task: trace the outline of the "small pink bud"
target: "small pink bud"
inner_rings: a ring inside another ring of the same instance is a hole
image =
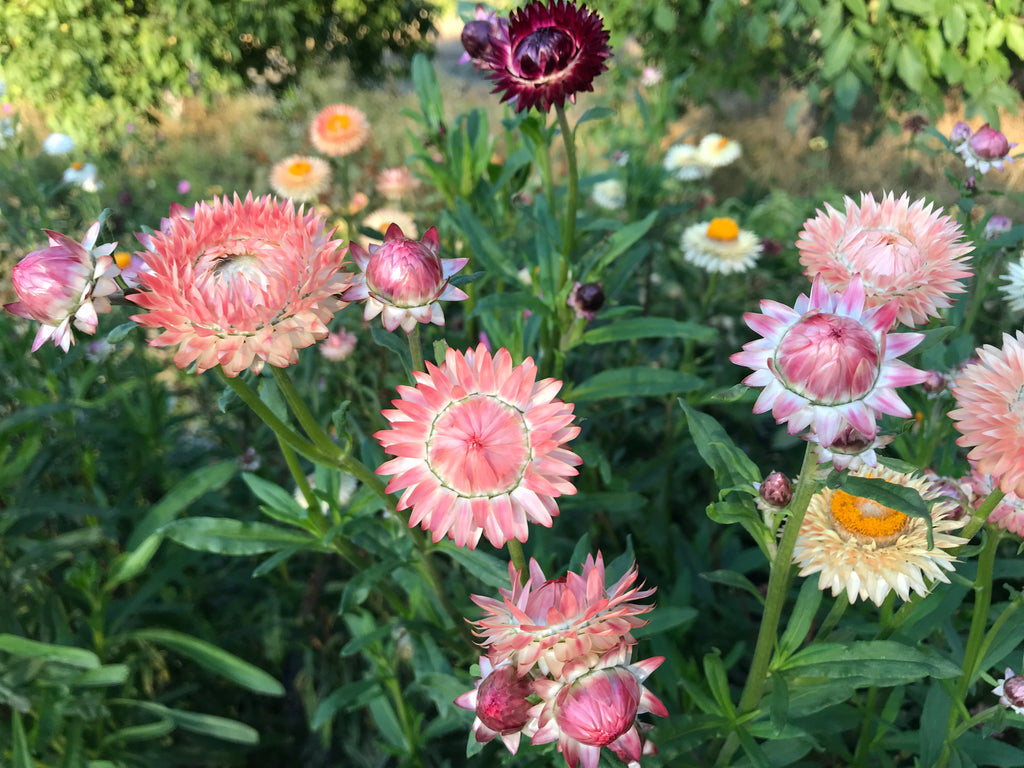
[[[555,719],[561,731],[584,745],[602,747],[610,744],[624,734],[634,725],[640,704],[641,686],[633,673],[626,667],[599,668],[582,676],[559,692],[556,699]]]
[[[1009,152],[1011,147],[1005,135],[986,124],[969,139],[970,146],[975,155],[986,160],[995,160],[1005,157]]]
[[[445,281],[441,260],[437,248],[432,248],[431,244],[403,237],[387,240],[372,253],[366,271],[366,281],[371,294],[395,307],[416,307],[429,303],[442,291]]]
[[[793,495],[792,483],[784,473],[773,471],[766,477],[759,490],[759,494],[763,500],[775,507],[786,507],[790,502]]]
[[[942,391],[947,387],[948,383],[947,377],[940,372],[935,370],[926,371],[927,377],[922,383],[924,390],[930,394],[935,394]]]
[[[90,286],[93,275],[92,259],[84,248],[73,242],[32,252],[19,262],[12,270],[12,280],[21,305],[32,319],[47,324],[55,325],[79,308],[83,293]]]
[[[972,132],[968,124],[962,121],[958,121],[954,126],[950,135],[950,140],[957,143],[971,138]]]
[[[604,303],[605,297],[600,283],[575,283],[567,300],[567,305],[573,308],[577,317],[590,321],[594,319],[596,312],[600,310]]]
[[[510,733],[522,730],[530,720],[529,711],[533,705],[527,699],[533,692],[532,682],[528,676],[518,678],[514,664],[497,668],[481,682],[477,692],[476,712],[482,723],[492,730],[500,734]]]

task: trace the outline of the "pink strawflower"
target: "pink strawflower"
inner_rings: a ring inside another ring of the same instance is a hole
[[[310,125],[310,138],[313,145],[322,154],[333,157],[346,156],[360,149],[370,137],[370,125],[364,113],[355,107],[343,104],[336,104],[324,108],[316,116]]]
[[[878,460],[875,450],[889,444],[895,439],[895,435],[877,435],[871,440],[851,426],[846,426],[831,443],[822,444],[818,435],[813,432],[803,436],[805,440],[815,444],[819,463],[832,462],[835,469],[839,471],[846,469],[858,469],[876,466]]]
[[[266,195],[255,199],[250,192],[244,200],[224,198],[196,204],[193,216],[183,211],[163,223],[160,231],[139,238],[148,249],[138,253],[150,270],[138,273],[142,291],[127,297],[150,312],[132,317],[142,327],[164,329],[150,344],[159,347],[179,345],[174,364],[183,369],[194,362],[199,373],[219,364],[229,378],[267,363],[279,367],[296,364],[299,350],[328,336],[327,324],[343,303],[336,297],[348,287],[351,276],[341,271],[345,253],[341,243],[325,232],[323,218]]]
[[[1024,499],[1013,492],[1006,494],[989,514],[986,522],[993,524],[1018,536],[1024,538]],[[992,476],[980,472],[972,465],[972,471],[970,475],[963,479],[962,484],[968,488],[971,493],[971,504],[975,509],[981,506],[994,489],[996,484]]]
[[[636,642],[630,632],[648,622],[639,616],[651,610],[654,605],[632,602],[651,596],[656,589],[642,590],[643,584],[635,585],[638,575],[635,565],[615,584],[606,588],[603,556],[599,552],[596,560],[589,554],[580,574],[569,572],[564,578],[546,579],[542,570],[535,560],[530,560],[530,578],[522,585],[519,572],[510,564],[511,590],[499,590],[501,600],[475,595],[470,597],[487,615],[473,624],[495,663],[510,661],[516,666],[518,674],[523,675],[536,667],[543,674],[561,677],[565,664],[577,660],[593,664],[603,654],[621,646],[632,646]]]
[[[475,548],[483,534],[495,548],[514,538],[525,543],[530,521],[550,528],[558,510],[555,498],[577,492],[567,478],[575,476],[581,459],[563,446],[581,431],[572,424],[574,408],[555,397],[562,383],[553,379],[536,380],[537,369],[531,357],[514,367],[508,350],[502,347],[493,357],[483,345],[462,353],[449,348],[440,368],[427,362],[427,372],[413,371],[417,387],[399,386],[400,399],[392,401],[395,409],[382,412],[392,428],[375,433],[385,451],[397,457],[378,467],[378,474],[393,475],[386,489],[390,493],[405,489],[397,509],[412,508],[409,524],[431,531],[435,542],[447,535],[457,546]]]
[[[473,690],[459,696],[454,703],[461,708],[474,711],[473,733],[477,742],[486,743],[499,736],[511,754],[517,753],[522,734],[531,737],[536,730],[536,723],[529,713],[533,705],[527,698],[534,693],[532,677],[518,675],[514,667],[507,662],[494,666],[487,657],[480,657],[481,679],[477,681]]]
[[[967,458],[976,465],[980,473],[993,475],[1002,491],[1024,497],[1024,333],[1018,330],[1015,337],[1003,333],[1003,349],[986,344],[977,350],[979,362],[965,366],[961,375],[954,381],[953,392],[958,408],[948,412],[961,436],[955,441],[962,446],[972,446]]]
[[[920,383],[927,374],[896,359],[923,340],[923,334],[888,334],[898,308],[896,303],[865,309],[865,292],[859,275],[854,277],[843,293],[831,293],[820,275],[814,281],[810,297],[801,294],[792,308],[767,299],[760,303],[765,314],[744,313],[746,325],[764,337],[745,344],[742,351],[729,357],[732,362],[755,370],[743,382],[749,386],[764,388],[754,405],[754,414],[770,410],[778,423],[788,422],[788,432],[793,435],[810,426],[822,444],[831,445],[848,426],[855,429],[871,442],[877,435],[876,417],[883,413],[906,418],[912,413],[895,393],[895,387]]]
[[[1015,674],[1011,668],[1007,667],[1004,672],[1004,676],[998,683],[997,687],[991,692],[998,695],[1000,703],[1020,715],[1024,715],[1024,676]]]
[[[119,270],[111,254],[116,249],[116,242],[95,247],[101,224],[97,222],[90,227],[81,243],[52,230],[43,230],[48,235],[49,247],[29,253],[12,269],[12,282],[18,301],[6,304],[4,308],[11,313],[40,323],[32,347],[33,353],[46,341],[52,339],[54,344],[66,352],[75,341],[71,326],[88,335],[95,334],[98,324],[98,314],[110,312],[112,306],[106,297],[118,290],[113,278]]]
[[[390,224],[380,245],[370,244],[368,253],[362,246],[354,243],[349,246],[352,258],[363,274],[356,274],[343,297],[348,302],[365,301],[364,320],[370,320],[381,313],[385,328],[391,332],[400,326],[409,334],[418,322],[444,326],[444,315],[439,302],[465,300],[469,295],[449,283],[450,278],[468,262],[467,258],[441,259],[439,255],[440,245],[436,227],[431,227],[419,241],[404,236],[401,228],[395,224]]]
[[[555,741],[569,768],[597,768],[602,747],[608,747],[624,762],[638,765],[642,755],[656,753],[655,746],[646,740],[636,716],[647,712],[667,718],[668,712],[663,703],[642,685],[644,680],[664,661],[664,657],[657,657],[630,664],[630,650],[621,646],[613,650],[593,665],[574,662],[567,666],[562,677],[556,680],[544,679],[535,681],[534,688],[543,701],[534,708],[538,729],[530,741],[533,745]]]
[[[550,0],[546,3],[535,0],[510,15],[507,35],[490,35],[487,68],[491,70],[488,76],[496,83],[493,93],[503,92],[502,100],[514,103],[516,111],[523,111],[535,106],[547,113],[553,105],[562,107],[567,99],[574,104],[576,92],[593,91],[593,80],[608,67],[604,61],[611,55],[608,43],[609,35],[598,14],[568,0]]]
[[[1012,226],[1012,220],[1006,216],[998,215],[993,215],[986,223],[983,230],[983,236],[987,239],[992,239],[1010,230]]]
[[[419,187],[419,181],[411,173],[406,166],[390,168],[385,168],[378,174],[375,184],[377,191],[388,200],[398,200],[411,194]]]
[[[508,19],[498,17],[494,11],[487,11],[479,3],[476,7],[474,20],[467,22],[461,34],[461,40],[464,52],[457,62],[462,63],[472,62],[476,70],[490,69],[489,57],[493,48],[491,37],[507,41],[509,24]]]
[[[647,88],[652,88],[662,82],[664,78],[663,70],[655,66],[647,66],[643,68],[640,79],[641,85]]]
[[[960,144],[970,139],[973,134],[972,130],[966,122],[962,121],[957,121],[954,126],[951,132],[950,137],[951,142],[955,144]]]
[[[965,291],[960,281],[973,273],[965,266],[973,245],[962,241],[963,232],[955,220],[919,200],[911,204],[906,193],[897,200],[892,193],[886,193],[878,203],[870,193],[862,193],[859,207],[851,198],[845,198],[845,213],[828,206],[806,222],[797,242],[801,262],[809,279],[821,276],[830,290],[842,291],[857,274],[863,282],[868,307],[898,301],[897,320],[909,326],[926,323],[929,317],[938,317],[938,310],[952,305],[948,295]]]
[[[333,362],[340,362],[348,358],[354,350],[359,338],[354,334],[342,328],[338,332],[332,332],[319,344],[317,348],[325,358]]]
[[[992,168],[1002,171],[1004,167],[1004,161],[1012,162],[1013,158],[1009,156],[1010,150],[1018,145],[1008,141],[1005,135],[1001,132],[992,128],[987,123],[959,145],[956,149],[964,159],[965,165],[969,168],[976,168],[982,175]]]

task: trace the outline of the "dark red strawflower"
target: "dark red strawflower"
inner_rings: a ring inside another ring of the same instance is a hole
[[[507,38],[490,37],[491,48],[489,62],[492,71],[489,77],[497,83],[493,92],[505,92],[501,100],[513,102],[518,112],[535,106],[546,112],[554,105],[563,107],[566,99],[575,103],[575,93],[593,90],[593,80],[607,68],[605,61],[611,54],[608,43],[609,35],[597,13],[563,0],[550,0],[546,5],[536,0],[510,15]]]

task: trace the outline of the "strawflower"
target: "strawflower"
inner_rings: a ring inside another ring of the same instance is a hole
[[[663,161],[664,170],[679,180],[690,181],[706,178],[711,174],[712,168],[704,164],[697,147],[685,143],[672,145],[667,152]]]
[[[98,171],[95,165],[91,163],[84,163],[80,161],[75,161],[64,172],[62,176],[62,183],[67,184],[72,184],[78,186],[87,192],[95,193],[103,189],[104,184],[98,177]]]
[[[744,345],[742,352],[734,353],[729,360],[756,371],[743,380],[748,386],[764,388],[754,405],[754,414],[771,410],[778,424],[787,422],[790,435],[810,427],[823,445],[831,445],[848,425],[873,442],[877,433],[876,417],[881,413],[907,418],[912,414],[895,393],[895,387],[921,383],[927,374],[896,359],[919,343],[924,335],[888,333],[897,310],[896,303],[865,309],[865,292],[859,277],[855,277],[843,293],[831,293],[819,276],[814,282],[810,297],[801,294],[793,308],[768,299],[760,302],[764,314],[744,313],[745,323],[763,337]]]
[[[375,182],[376,189],[382,196],[389,200],[398,200],[415,192],[419,185],[419,180],[414,177],[406,166],[387,168],[383,169],[378,175]]]
[[[495,548],[514,538],[522,542],[527,540],[529,521],[549,528],[558,512],[556,497],[577,492],[567,478],[576,475],[581,459],[563,446],[580,432],[573,424],[573,406],[555,397],[562,383],[553,379],[536,380],[537,368],[531,357],[515,367],[507,349],[501,348],[493,357],[483,344],[461,353],[449,348],[440,367],[427,363],[427,372],[413,371],[416,387],[399,386],[400,399],[392,401],[395,409],[382,412],[392,426],[375,434],[386,452],[396,457],[377,469],[378,474],[393,475],[387,487],[388,494],[404,489],[397,509],[412,508],[409,524],[431,531],[435,542],[447,535],[457,546],[475,548],[483,534]]]
[[[491,68],[489,61],[493,47],[491,39],[507,40],[509,23],[508,19],[499,17],[494,11],[487,11],[479,3],[476,7],[474,19],[466,23],[461,34],[461,40],[464,52],[458,61],[462,63],[472,62],[477,71]]]
[[[354,350],[359,338],[354,334],[342,328],[338,332],[331,332],[317,347],[321,354],[327,359],[333,362],[340,362],[348,358]]]
[[[983,236],[987,239],[992,239],[1010,230],[1012,226],[1012,220],[1006,216],[998,215],[992,215],[986,223],[983,230]]]
[[[1006,302],[1010,309],[1019,313],[1024,312],[1024,261],[1019,260],[1007,264],[1006,273],[1000,278],[1004,282],[997,287],[1003,293]]]
[[[723,217],[692,225],[685,230],[681,242],[681,246],[685,260],[709,272],[727,274],[747,271],[755,264],[762,251],[761,240],[753,233],[741,229],[732,218]]]
[[[1024,538],[1024,498],[1012,492],[1005,494],[1002,498],[990,512],[986,522]],[[993,491],[996,485],[993,477],[982,473],[972,466],[972,473],[962,480],[962,485],[969,490],[971,503],[974,508],[979,508]]]
[[[420,322],[444,326],[444,314],[439,302],[465,300],[469,295],[449,283],[450,278],[466,264],[468,259],[443,259],[439,257],[440,244],[436,228],[431,226],[420,241],[405,237],[399,225],[390,224],[381,245],[370,245],[368,251],[358,244],[350,244],[350,254],[362,273],[355,275],[343,298],[349,302],[365,301],[364,321],[381,315],[386,330],[392,331],[400,326],[408,333]]]
[[[45,230],[49,240],[49,247],[29,253],[12,268],[12,282],[18,301],[6,304],[4,308],[11,313],[40,323],[32,347],[33,353],[48,339],[66,352],[75,341],[71,325],[86,334],[95,335],[98,323],[98,314],[111,312],[110,302],[106,297],[118,290],[113,278],[119,270],[111,255],[117,243],[95,246],[101,224],[97,222],[90,227],[81,243],[55,231]]]
[[[615,583],[606,587],[605,568],[602,554],[595,558],[589,554],[580,574],[569,571],[564,578],[548,579],[534,559],[530,561],[530,577],[525,584],[521,583],[520,574],[510,562],[511,590],[499,589],[500,600],[474,594],[470,597],[487,615],[472,624],[494,663],[511,661],[521,676],[536,668],[541,674],[561,677],[566,664],[575,661],[593,665],[603,654],[621,647],[630,647],[636,643],[631,631],[648,623],[639,616],[653,609],[653,605],[633,602],[651,596],[655,589],[643,590],[643,584],[635,585],[638,575],[635,564]]]
[[[370,137],[370,126],[365,114],[357,108],[340,103],[323,108],[316,116],[310,125],[310,138],[313,145],[319,152],[332,157],[346,156],[360,149]]]
[[[42,146],[44,152],[49,155],[53,156],[67,154],[73,150],[75,145],[73,139],[68,135],[61,133],[51,133],[44,140]]]
[[[999,696],[1000,703],[1020,715],[1024,715],[1024,676],[1015,674],[1011,668],[1007,667],[1002,678],[991,692]]]
[[[596,314],[604,305],[605,297],[601,283],[596,282],[588,283],[581,283],[577,281],[573,286],[567,299],[567,305],[572,307],[577,318],[589,321],[594,320]]]
[[[608,43],[609,35],[598,14],[568,0],[548,0],[547,4],[536,0],[510,14],[507,36],[490,34],[487,64],[490,78],[496,82],[494,93],[503,92],[502,101],[513,102],[517,112],[536,107],[547,113],[555,105],[562,107],[567,99],[574,104],[577,92],[593,91],[593,80],[608,67],[604,61],[611,55]]]
[[[311,156],[292,155],[276,163],[271,169],[269,181],[271,189],[280,196],[289,198],[297,202],[313,201],[329,188],[331,181],[330,166],[323,159]]]
[[[280,368],[297,363],[299,350],[328,336],[327,323],[344,304],[337,298],[348,286],[351,275],[341,271],[345,253],[341,243],[325,232],[322,218],[269,196],[253,199],[251,192],[244,200],[224,198],[196,204],[193,215],[173,215],[158,231],[140,239],[148,250],[139,253],[149,270],[139,272],[141,291],[127,297],[149,312],[132,317],[142,327],[164,329],[150,344],[157,347],[179,346],[174,361],[182,369],[195,362],[198,373],[220,364],[226,376],[233,377],[250,368],[260,369],[265,362]]]
[[[1003,133],[990,127],[987,122],[983,127],[961,143],[956,149],[962,156],[967,168],[975,168],[982,175],[993,168],[1002,171],[1004,167],[1004,161],[1012,162],[1013,158],[1009,156],[1010,150],[1018,144],[1014,142],[1009,142]]]
[[[977,350],[979,361],[965,366],[953,385],[953,392],[958,408],[948,412],[961,436],[956,441],[958,445],[971,448],[968,457],[981,473],[992,475],[1003,492],[1024,496],[1024,332],[1018,331],[1015,337],[1004,333],[1002,350],[987,344]]]
[[[476,742],[487,743],[499,736],[511,754],[516,754],[522,736],[531,737],[536,731],[535,719],[529,714],[533,704],[527,699],[534,693],[532,677],[518,675],[514,667],[508,663],[493,665],[488,657],[479,657],[481,678],[477,681],[473,690],[459,696],[454,702],[458,706],[476,713],[472,728]]]
[[[717,133],[712,133],[703,137],[696,148],[698,162],[705,167],[713,169],[723,167],[736,161],[742,155],[742,147],[737,141],[729,139]]]
[[[591,194],[593,201],[600,207],[607,210],[618,210],[622,208],[626,201],[626,193],[622,182],[617,179],[607,179],[594,185]]]
[[[878,467],[873,469],[854,470],[851,474],[858,477],[873,477],[916,490],[925,501],[934,501],[931,511],[934,547],[929,548],[926,521],[884,506],[870,498],[855,496],[839,489],[824,488],[812,497],[802,524],[793,554],[793,562],[800,567],[800,577],[819,573],[818,584],[820,590],[830,589],[834,597],[845,591],[851,605],[858,599],[869,600],[880,606],[890,591],[894,591],[905,601],[910,599],[910,593],[928,594],[926,579],[950,582],[946,572],[953,570],[954,556],[946,551],[966,543],[966,539],[949,533],[964,524],[950,514],[955,505],[941,494],[927,479]]]
[[[950,294],[961,293],[965,290],[959,281],[972,275],[967,263],[974,246],[963,241],[963,231],[955,220],[919,200],[911,204],[906,193],[897,200],[890,191],[878,203],[870,193],[862,193],[859,207],[851,198],[845,198],[845,212],[840,212],[828,205],[805,223],[797,242],[801,262],[809,279],[821,276],[831,291],[842,290],[858,275],[863,284],[868,307],[898,302],[897,320],[912,327],[926,322],[951,304]]]

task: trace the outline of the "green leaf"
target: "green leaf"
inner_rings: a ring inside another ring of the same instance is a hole
[[[12,710],[12,768],[33,768],[34,762],[31,756],[26,735],[20,713],[16,710]]]
[[[372,699],[381,695],[380,685],[373,681],[360,680],[345,685],[335,690],[319,704],[313,716],[310,727],[316,731],[331,720],[338,711],[351,712],[364,709]]]
[[[124,664],[110,664],[87,670],[83,672],[71,681],[71,685],[77,687],[102,687],[120,685],[127,681],[129,674],[129,666]]]
[[[1018,23],[1011,23],[1006,26],[1006,46],[1016,55],[1018,59],[1024,60],[1024,26]]]
[[[721,584],[743,590],[755,597],[760,604],[764,605],[764,598],[760,593],[755,585],[744,575],[734,571],[728,570],[714,570],[716,571],[703,572],[699,575],[709,582]]]
[[[468,202],[461,198],[456,198],[454,220],[465,236],[478,263],[494,276],[512,283],[518,283],[518,273],[514,265],[514,261],[491,235],[473,211]]]
[[[698,617],[699,613],[697,609],[687,606],[667,606],[660,603],[649,615],[649,623],[632,631],[633,637],[641,637],[654,636],[668,631],[689,623]]]
[[[238,744],[255,745],[259,743],[259,734],[254,728],[235,720],[214,715],[190,712],[171,708],[152,702],[135,702],[136,707],[171,720],[177,726],[184,730]]]
[[[603,371],[584,381],[575,388],[565,394],[565,399],[576,403],[589,402],[602,399],[635,396],[661,396],[700,389],[704,383],[701,378],[674,370],[636,366]]]
[[[379,696],[370,702],[369,709],[373,719],[385,740],[402,754],[409,754],[410,746],[407,741],[398,719],[389,701],[384,696]]]
[[[956,48],[960,46],[964,39],[966,34],[967,24],[967,15],[962,5],[954,1],[943,15],[942,22],[943,33],[950,47]]]
[[[586,122],[590,121],[607,119],[616,116],[616,110],[606,107],[592,107],[585,112],[578,120],[573,130],[574,135],[580,125]]]
[[[851,26],[845,26],[835,41],[824,49],[823,56],[822,76],[827,80],[833,80],[846,69],[851,55],[856,47],[857,39]]]
[[[897,72],[902,80],[906,83],[911,91],[919,92],[924,89],[927,76],[925,65],[918,50],[913,45],[905,44],[900,46],[897,54],[896,63]]]
[[[779,657],[784,658],[796,652],[806,639],[811,627],[822,598],[822,593],[815,579],[806,579],[802,585],[797,600],[787,624],[785,631],[779,642]]]
[[[125,552],[118,556],[111,567],[109,576],[103,586],[104,591],[108,592],[112,591],[121,584],[134,578],[144,571],[157,551],[163,539],[163,534],[155,533],[145,538],[134,550]]]
[[[642,220],[633,222],[616,231],[608,240],[606,248],[602,251],[597,251],[585,261],[584,267],[581,271],[585,279],[597,279],[607,268],[611,263],[645,235],[657,219],[658,211],[654,210]]]
[[[717,653],[706,653],[703,658],[703,666],[705,677],[711,692],[715,699],[721,712],[731,719],[735,718],[736,713],[728,683],[728,679],[722,661],[721,656]]]
[[[487,586],[497,589],[508,589],[511,585],[508,564],[496,557],[478,549],[474,550],[457,547],[453,542],[445,540],[434,545],[435,549],[442,551],[462,566]]]
[[[101,742],[101,746],[107,746],[113,744],[124,744],[161,738],[174,731],[176,727],[174,721],[169,718],[161,718],[153,722],[141,725],[125,727],[106,735]]]
[[[918,492],[913,488],[885,481],[879,478],[859,477],[844,473],[839,478],[838,487],[852,495],[871,499],[884,506],[910,516],[925,520],[927,528],[927,545],[930,550],[934,547],[933,536],[933,522],[929,508]]]
[[[312,551],[328,551],[321,543],[307,533],[294,531],[267,523],[257,522],[245,522],[229,518],[194,517],[173,521],[160,530],[163,535],[181,545],[194,550],[234,556],[242,556],[266,553],[292,547],[296,547]]]
[[[698,411],[680,398],[679,402],[686,416],[687,424],[696,446],[701,456],[714,472],[717,485],[721,489],[749,486],[761,481],[761,474],[757,467],[734,443],[718,422],[711,416]]]
[[[594,345],[629,341],[642,338],[677,338],[701,340],[708,340],[716,337],[716,331],[712,328],[694,323],[658,317],[643,317],[615,320],[606,325],[589,330],[582,337],[583,343]]]
[[[778,733],[785,728],[788,719],[789,707],[789,698],[788,687],[785,678],[778,674],[772,674],[771,679],[770,702],[770,717],[772,725]]]
[[[293,495],[277,484],[247,472],[242,475],[243,480],[256,497],[266,505],[264,512],[274,519],[283,522],[302,527],[308,519],[308,511],[297,502]]]
[[[849,679],[859,686],[875,685],[886,687],[912,682],[927,677],[942,679],[956,677],[962,672],[959,667],[948,660],[933,654],[927,655],[916,648],[892,641],[863,641],[850,643],[817,642],[799,651],[779,666],[793,677],[804,678],[822,677],[832,679]]]
[[[238,463],[232,460],[203,467],[191,473],[178,483],[156,503],[136,526],[126,546],[128,550],[137,550],[144,540],[164,525],[174,519],[190,505],[206,493],[217,490],[224,486],[238,471]]]
[[[106,337],[107,344],[116,344],[124,340],[129,334],[133,330],[138,327],[136,323],[132,322],[127,322],[117,326],[109,332]]]
[[[162,646],[190,659],[206,669],[240,686],[257,693],[272,696],[282,696],[285,692],[283,685],[268,673],[212,644],[189,635],[172,630],[158,629],[142,629],[129,634],[130,638],[149,642]]]
[[[387,331],[382,325],[376,324],[371,324],[370,329],[371,338],[377,345],[390,350],[396,355],[407,372],[411,370],[411,359],[408,344],[404,339],[405,333],[401,339],[395,333]]]
[[[37,659],[87,669],[95,669],[100,667],[100,659],[93,653],[85,649],[41,642],[9,634],[0,634],[0,652],[5,652],[19,657]]]

